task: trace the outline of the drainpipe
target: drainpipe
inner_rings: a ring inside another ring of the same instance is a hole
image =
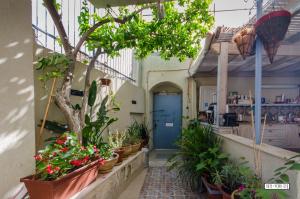
[[[262,75],[262,43],[260,39],[258,38],[257,37],[256,43],[255,72],[255,130],[256,140],[256,144],[260,144],[261,134],[261,95]],[[262,15],[262,0],[256,0],[257,8],[256,20],[258,20]]]

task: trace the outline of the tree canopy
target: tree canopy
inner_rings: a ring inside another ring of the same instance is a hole
[[[118,9],[112,8],[107,8],[105,16],[100,16],[96,13],[90,14],[89,8],[86,1],[83,2],[81,13],[78,19],[81,37],[95,25],[100,24],[87,38],[86,45],[90,51],[100,48],[106,53],[112,56],[118,55],[119,50],[126,48],[135,48],[136,58],[144,58],[152,52],[159,52],[162,58],[167,59],[175,57],[182,61],[188,57],[193,58],[201,48],[200,43],[201,39],[205,36],[213,24],[214,20],[213,16],[208,11],[211,0],[180,0],[178,1],[172,1],[164,2],[160,7],[156,4],[147,4],[136,6],[119,7]],[[145,17],[141,12],[151,13],[151,16]]]

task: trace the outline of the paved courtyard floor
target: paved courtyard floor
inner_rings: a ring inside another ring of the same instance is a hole
[[[183,185],[181,181],[177,179],[176,172],[171,170],[171,172],[167,171],[167,159],[176,151],[172,150],[156,150],[150,152],[149,157],[149,168],[143,170],[132,182],[124,192],[120,195],[119,199],[204,199],[208,198],[204,195],[201,195],[194,193]]]

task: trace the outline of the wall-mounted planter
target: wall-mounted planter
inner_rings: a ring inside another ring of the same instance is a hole
[[[101,78],[100,81],[101,81],[101,85],[104,86],[109,86],[111,82],[111,79],[105,78]]]
[[[50,181],[44,181],[36,179],[34,175],[28,176],[20,179],[21,182],[24,182],[29,194],[30,199],[64,199],[69,198],[87,186],[95,180],[98,174],[98,168],[99,164],[97,160],[66,175],[56,180]]]
[[[263,44],[268,56],[271,63],[273,63],[275,57],[281,41],[283,40],[288,29],[289,25],[291,21],[291,14],[289,11],[283,10],[279,10],[281,11],[274,11],[267,14],[263,16],[256,22],[255,27],[256,33],[258,37],[262,40]]]

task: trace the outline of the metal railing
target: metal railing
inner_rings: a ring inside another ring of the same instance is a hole
[[[56,28],[46,8],[42,4],[43,0],[32,0],[32,26],[35,32],[36,40],[38,44],[53,51],[63,53],[64,51],[57,39],[58,35]],[[127,80],[134,82],[135,80],[133,76],[133,49],[124,49],[120,51],[120,56],[112,58],[105,54],[100,55],[96,63],[96,68],[101,70],[106,73],[114,77]],[[80,14],[82,0],[57,0],[57,2],[61,4],[61,9],[62,21],[66,30],[66,32],[72,46],[75,46],[79,39],[79,30],[78,26],[77,19]],[[91,59],[93,55],[93,52],[87,50],[87,49],[84,45],[80,50],[78,57],[78,61],[82,61],[87,59]],[[101,16],[103,16],[105,11],[104,9],[95,9],[89,2],[88,4],[90,12],[97,12]]]

